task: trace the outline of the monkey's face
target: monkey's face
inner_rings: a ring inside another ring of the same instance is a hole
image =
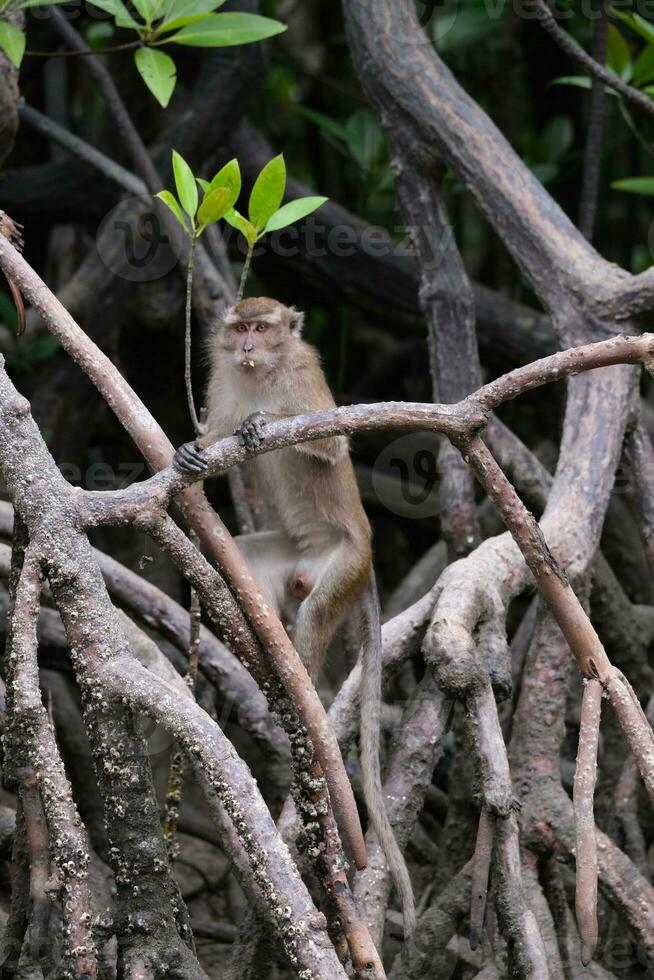
[[[268,297],[246,299],[224,313],[218,338],[219,347],[228,354],[234,366],[247,373],[251,373],[255,376],[261,371],[275,368],[288,346],[300,338],[304,315]]]
[[[255,371],[259,368],[272,368],[276,364],[285,344],[291,341],[289,326],[282,321],[272,322],[267,319],[258,318],[250,320],[243,320],[223,325],[222,348],[230,354],[234,364],[246,371]]]

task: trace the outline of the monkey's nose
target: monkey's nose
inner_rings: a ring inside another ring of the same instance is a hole
[[[246,341],[243,345],[243,349],[244,353],[250,353],[254,348],[254,343],[250,341]]]

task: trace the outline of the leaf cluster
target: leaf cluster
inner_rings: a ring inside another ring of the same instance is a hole
[[[282,205],[286,188],[287,174],[283,155],[276,156],[262,169],[255,182],[249,198],[247,218],[234,208],[243,189],[239,162],[233,158],[209,181],[195,176],[188,164],[179,153],[173,150],[173,168],[177,197],[169,190],[161,190],[157,196],[171,211],[189,237],[197,239],[208,225],[223,219],[243,234],[250,250],[265,234],[280,230],[308,216],[326,202],[327,198],[322,196],[307,196]],[[198,188],[203,192],[201,200]]]
[[[135,31],[138,45],[134,53],[135,65],[143,81],[162,107],[166,108],[175,89],[177,72],[174,59],[160,48],[172,44],[184,46],[208,48],[236,46],[264,40],[286,30],[286,26],[274,19],[255,14],[236,12],[216,13],[226,0],[132,0],[133,14],[121,0],[88,0],[91,4],[112,17],[116,28]],[[25,50],[25,36],[22,30],[8,21],[0,20],[0,47],[16,67],[20,66]],[[68,0],[19,0],[18,4],[12,4],[12,9],[46,6],[52,3],[61,4]]]

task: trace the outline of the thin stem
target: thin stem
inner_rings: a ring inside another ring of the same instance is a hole
[[[48,117],[21,100],[19,107],[20,119],[77,158],[92,165],[97,171],[116,183],[131,194],[143,197],[149,193],[145,183],[133,173],[113,160]]]
[[[593,77],[591,89],[587,132],[584,155],[584,162],[579,215],[579,229],[588,241],[592,241],[594,228],[599,184],[600,164],[606,100],[605,84],[600,80]],[[605,64],[608,36],[609,18],[607,0],[599,0],[597,15],[594,29],[592,55],[598,64]]]
[[[100,49],[95,49],[68,51],[42,52],[27,49],[24,56],[44,58],[68,58],[83,57],[108,54],[128,50],[132,50],[142,46],[142,40],[135,41]]]
[[[248,250],[243,269],[236,299],[236,302],[240,302],[243,297],[244,290],[248,276],[253,255],[254,243],[248,243]]]
[[[588,679],[598,678],[605,686],[615,672],[600,640],[563,571],[551,553],[538,523],[519,498],[515,490],[479,436],[475,436],[468,441],[464,440],[459,447],[472,470],[511,533],[535,579],[540,592],[550,608],[577,662],[580,672]]]
[[[191,367],[191,348],[192,344],[191,321],[193,275],[194,268],[195,252],[197,238],[195,234],[191,239],[187,269],[185,327],[185,381],[188,407],[195,434],[200,435],[201,429],[195,406],[192,386]]]
[[[48,11],[54,27],[67,44],[75,51],[89,55],[84,62],[87,69],[96,82],[114,119],[119,133],[130,155],[135,170],[141,177],[152,194],[156,194],[161,187],[161,180],[140,135],[131,118],[109,72],[100,59],[93,56],[97,53],[89,48],[76,30],[66,19],[56,6],[51,6]]]
[[[536,0],[535,5],[536,15],[541,25],[563,51],[571,57],[592,77],[609,86],[625,99],[637,106],[649,116],[654,118],[654,103],[646,94],[626,83],[610,69],[599,63],[581,47],[560,27],[548,5],[547,0]]]

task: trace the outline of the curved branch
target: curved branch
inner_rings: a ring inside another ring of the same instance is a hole
[[[578,45],[576,41],[560,28],[546,0],[535,0],[535,8],[537,17],[541,25],[563,51],[571,57],[594,78],[611,87],[628,101],[647,114],[650,118],[654,119],[654,102],[644,93],[627,84],[612,70],[599,63]]]
[[[79,493],[80,506],[84,519],[89,525],[122,520],[136,520],[145,508],[166,508],[173,498],[197,482],[219,474],[253,456],[302,442],[342,434],[351,435],[361,431],[439,431],[454,441],[467,439],[484,428],[493,409],[525,392],[551,382],[603,367],[622,364],[650,364],[654,356],[654,334],[644,333],[637,337],[620,336],[559,352],[515,370],[486,385],[454,405],[408,402],[387,402],[340,407],[292,417],[270,423],[260,446],[253,450],[245,449],[236,437],[222,438],[206,450],[206,469],[200,474],[182,472],[174,466],[168,467],[147,480],[120,491]],[[0,266],[3,261],[2,244],[0,240]]]

